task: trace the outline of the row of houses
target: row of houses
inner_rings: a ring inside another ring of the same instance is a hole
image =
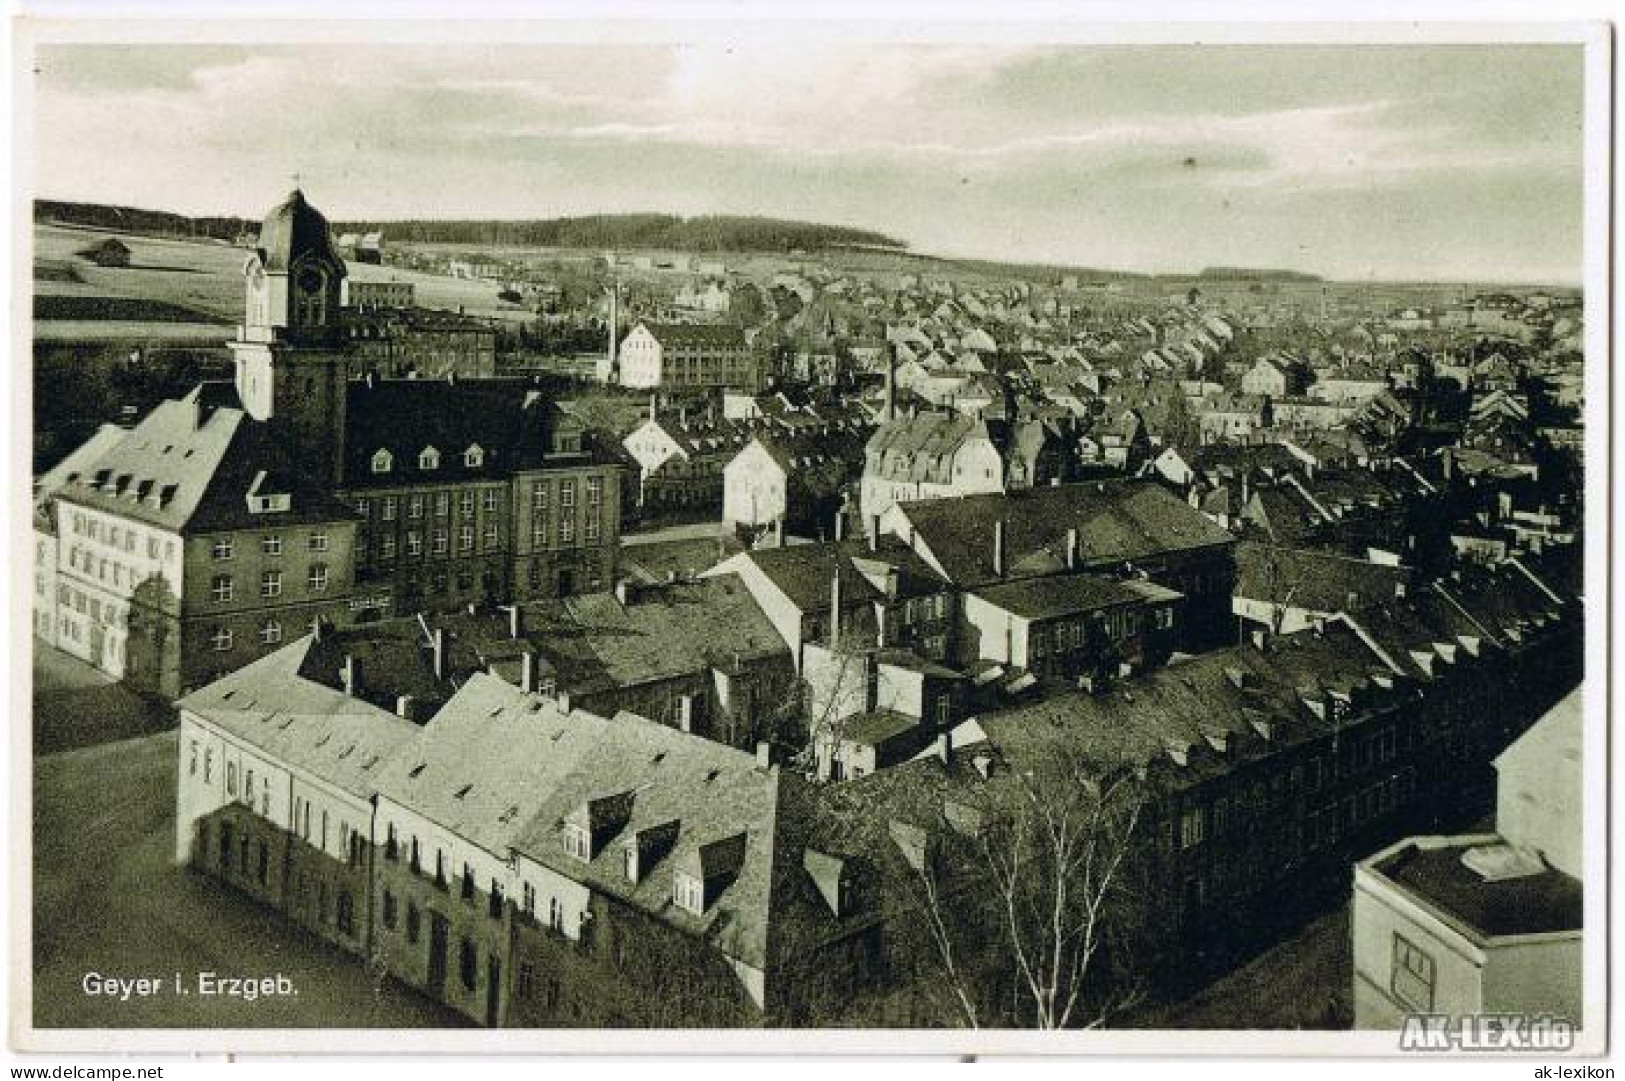
[[[986,843],[1020,844],[1006,829],[1039,794],[1094,777],[1097,791],[1126,777],[1135,794],[1122,881],[1133,884],[1133,923],[1158,945],[1133,963],[1162,972],[1203,973],[1346,887],[1342,868],[1388,842],[1474,814],[1495,786],[1487,763],[1578,679],[1579,606],[1530,568],[1506,568],[1415,591],[1399,609],[1244,642],[1105,683],[1005,703],[954,725],[912,759],[817,785],[764,744],[754,754],[627,712],[594,714],[561,693],[527,689],[488,671],[471,673],[429,718],[405,718],[369,699],[357,669],[331,685],[327,633],[308,636],[182,699],[176,856],[479,1023],[501,1026],[963,1024],[938,955],[921,933],[932,903],[950,903],[953,926],[966,931],[959,975],[994,1021],[1013,958],[978,911],[996,903],[977,864]],[[804,651],[804,665],[843,649],[838,637]]]

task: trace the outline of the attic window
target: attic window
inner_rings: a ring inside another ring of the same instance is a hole
[[[472,788],[472,784],[466,784],[461,787],[453,794],[453,798],[460,800],[466,797]]]
[[[466,468],[478,468],[484,464],[484,450],[477,444],[473,444],[464,452],[463,459]]]
[[[703,915],[705,910],[704,884],[697,878],[685,872],[678,872],[674,877],[672,899],[677,906],[695,915]]]
[[[371,471],[375,474],[386,474],[391,471],[393,463],[392,454],[386,449],[381,448],[376,451],[371,460]]]
[[[422,450],[418,458],[418,465],[421,470],[428,471],[438,470],[440,463],[440,454],[436,448],[429,446]]]
[[[408,774],[409,778],[417,778],[423,771],[426,767],[426,763],[420,763],[411,769]]]

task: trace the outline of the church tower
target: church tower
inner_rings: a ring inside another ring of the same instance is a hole
[[[301,472],[310,479],[335,485],[342,479],[348,368],[339,308],[345,265],[334,249],[327,220],[296,189],[264,218],[257,247],[244,263],[245,316],[236,341],[230,343],[234,354],[236,393],[252,418],[275,425],[295,455]]]

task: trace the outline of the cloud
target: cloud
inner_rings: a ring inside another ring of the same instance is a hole
[[[974,254],[1157,266],[1258,260],[1323,270],[1380,265],[1400,274],[1416,258],[1462,266],[1579,264],[1581,59],[1577,49],[1244,47],[1028,48],[856,44],[837,40],[712,36],[696,43],[498,47],[51,48],[43,51],[37,83],[36,176],[42,194],[209,212],[253,213],[274,201],[295,170],[333,216],[512,216],[628,209],[751,212],[826,218],[902,235],[923,246]]]

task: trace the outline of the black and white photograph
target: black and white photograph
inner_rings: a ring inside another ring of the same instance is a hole
[[[1579,23],[1320,26],[566,20],[455,24],[441,21],[21,21],[14,25],[13,472],[29,471],[31,531],[14,511],[11,1042],[17,1052],[451,1051],[680,1053],[694,1029],[716,1050],[1540,1056],[1599,1053],[1606,1026],[1609,28]]]

